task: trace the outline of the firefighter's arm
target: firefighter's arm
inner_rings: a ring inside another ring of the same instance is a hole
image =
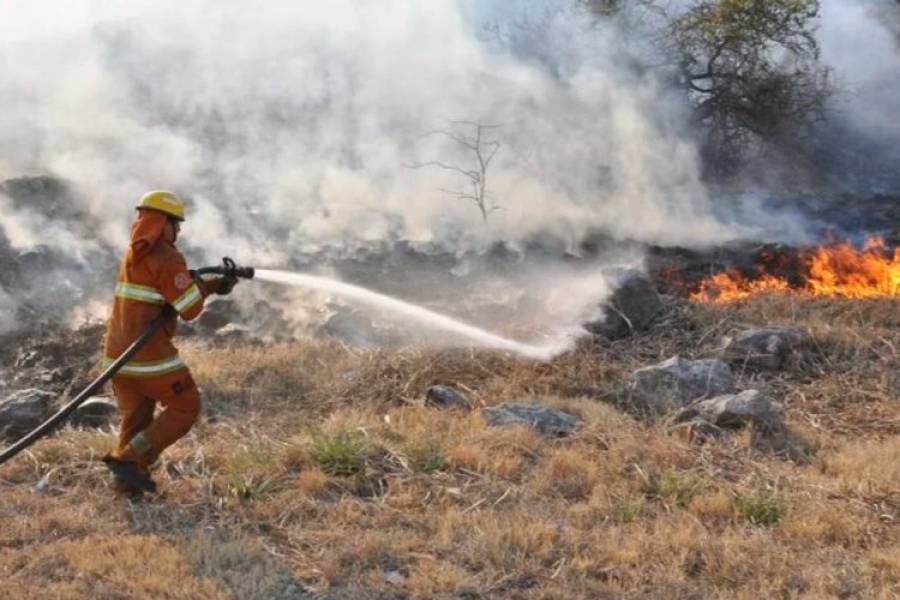
[[[185,321],[189,321],[197,317],[203,311],[204,299],[207,294],[203,282],[199,282],[192,277],[183,260],[172,260],[163,271],[161,284],[160,288],[167,302],[172,305]]]

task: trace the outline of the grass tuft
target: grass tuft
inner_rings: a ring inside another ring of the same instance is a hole
[[[261,499],[275,488],[275,484],[272,480],[264,479],[261,480],[254,477],[239,476],[231,480],[228,485],[229,493],[234,496],[242,500],[253,501],[257,501]]]
[[[744,494],[739,494],[735,500],[735,507],[739,515],[752,525],[763,527],[771,527],[779,524],[784,516],[785,510],[783,502],[775,493],[758,490]]]
[[[351,476],[360,472],[363,468],[365,459],[369,449],[367,442],[359,433],[347,431],[339,431],[332,434],[321,433],[314,436],[313,441],[312,453],[313,457],[324,473],[334,476]]]
[[[427,474],[433,474],[445,471],[450,467],[450,463],[440,442],[434,441],[430,441],[423,444],[415,445],[410,449],[410,456],[413,461],[414,466],[421,472]]]
[[[650,496],[672,501],[678,506],[684,508],[705,488],[705,481],[697,475],[692,473],[681,473],[674,471],[668,471],[658,478],[651,478],[647,486],[647,494]]]

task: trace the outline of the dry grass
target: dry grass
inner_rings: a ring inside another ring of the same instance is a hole
[[[12,598],[295,598],[304,587],[328,598],[757,598],[900,597],[900,337],[899,303],[763,298],[731,307],[678,306],[667,323],[648,335],[599,346],[585,346],[543,365],[491,353],[362,350],[327,341],[307,341],[269,347],[187,348],[185,354],[205,395],[203,422],[166,454],[159,496],[137,501],[114,497],[98,457],[112,441],[112,434],[65,430],[0,468],[0,594]],[[745,325],[788,324],[810,331],[810,343],[779,373],[737,370],[737,386],[760,388],[784,403],[790,427],[810,451],[806,461],[754,450],[748,433],[700,445],[620,412],[618,392],[631,369],[678,354],[690,357],[712,356],[721,336]],[[537,401],[577,413],[584,422],[576,436],[553,440],[525,428],[488,428],[478,412],[440,411],[424,407],[424,390],[434,382],[461,386],[478,407],[506,401]],[[41,493],[34,486],[44,476],[48,483]]]

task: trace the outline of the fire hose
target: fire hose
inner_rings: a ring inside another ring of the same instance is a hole
[[[93,395],[124,365],[139,351],[158,330],[166,320],[177,314],[173,307],[167,303],[158,315],[151,320],[142,332],[121,355],[117,358],[90,384],[62,408],[36,428],[9,447],[0,454],[0,466],[64,422],[77,408]],[[190,272],[196,277],[207,274],[213,274],[236,278],[254,278],[254,269],[250,267],[238,267],[231,258],[225,257],[222,265],[199,268]]]

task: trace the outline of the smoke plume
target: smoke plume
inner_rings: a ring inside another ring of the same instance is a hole
[[[5,63],[0,88],[6,110],[0,141],[0,168],[6,177],[43,171],[74,183],[107,243],[121,245],[132,205],[144,190],[164,186],[192,197],[192,217],[184,233],[213,257],[227,250],[255,261],[275,262],[296,251],[390,239],[433,241],[460,246],[549,232],[575,240],[591,229],[608,229],[620,237],[679,243],[722,239],[731,233],[709,216],[709,200],[700,179],[695,151],[684,131],[683,107],[667,99],[658,81],[617,64],[614,29],[598,31],[580,11],[558,11],[540,24],[543,56],[555,69],[483,40],[487,16],[448,0],[426,3],[394,0],[375,3],[341,1],[320,6],[272,5],[258,11],[245,3],[184,2],[177,8],[146,2],[133,2],[123,15],[4,45]],[[452,129],[454,119],[492,125],[501,147],[489,172],[489,191],[502,209],[485,227],[474,205],[440,190],[464,190],[467,183],[456,173],[433,168],[411,169],[410,165],[434,160],[467,168],[474,156],[447,137],[427,132]]]
[[[900,42],[900,4],[889,0],[856,1],[852,0],[823,0],[821,26],[818,33],[822,51],[822,60],[833,69],[836,93],[832,99],[829,127],[832,134],[825,139],[830,146],[824,154],[837,157],[842,171],[842,182],[852,189],[872,193],[895,193],[900,186],[900,175],[896,167],[900,160]]]
[[[382,243],[415,242],[458,256],[484,251],[500,240],[513,249],[540,238],[574,251],[586,235],[601,233],[619,240],[697,246],[744,236],[764,237],[778,217],[751,210],[724,214],[703,183],[685,98],[660,79],[635,44],[626,44],[616,21],[598,22],[574,3],[453,0],[255,4],[234,1],[188,0],[174,4],[137,0],[133,2],[5,4],[0,24],[0,180],[41,174],[65,182],[64,208],[51,213],[0,189],[0,226],[13,252],[41,251],[67,258],[63,277],[71,298],[88,301],[99,282],[110,278],[126,239],[134,203],[147,189],[170,188],[190,200],[182,244],[194,262],[211,263],[226,254],[257,266],[292,267],[325,252],[349,255]],[[864,71],[875,63],[856,53],[849,57],[840,51],[869,17],[845,0],[828,0],[824,20],[859,19],[859,26],[823,28],[825,55],[861,77],[859,90],[875,84],[885,71]],[[486,221],[468,197],[476,155],[457,140],[472,134],[473,123],[485,125],[497,152],[486,173],[488,200],[499,207]],[[898,101],[886,90],[876,99],[881,108],[856,123],[862,131],[896,140],[896,128],[884,127]],[[39,302],[61,277],[31,278],[30,302]],[[872,52],[888,51],[889,36],[880,29]],[[592,306],[607,291],[583,292],[582,307]],[[23,297],[7,279],[0,300]],[[851,99],[847,114],[859,112]]]

